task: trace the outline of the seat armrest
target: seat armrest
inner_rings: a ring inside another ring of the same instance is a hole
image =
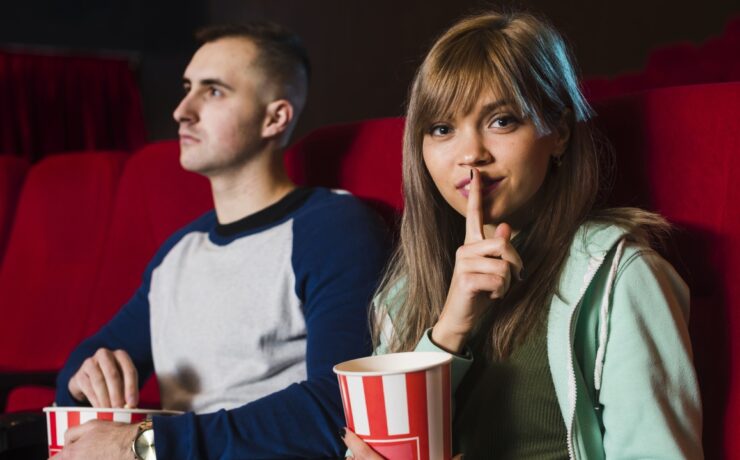
[[[47,434],[45,414],[41,412],[19,412],[15,413],[0,414],[0,460],[29,459],[27,460],[44,459],[48,457],[48,444],[46,438]]]
[[[54,387],[56,384],[57,371],[22,371],[0,370],[0,412],[4,411],[7,405],[7,399],[10,391],[16,387],[27,385],[33,385]]]

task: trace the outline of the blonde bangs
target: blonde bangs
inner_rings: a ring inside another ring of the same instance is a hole
[[[539,111],[527,102],[531,97],[521,83],[528,80],[519,66],[512,50],[507,48],[508,44],[505,35],[499,31],[485,30],[477,30],[455,36],[451,38],[443,37],[430,52],[418,74],[418,92],[414,101],[415,105],[413,112],[418,117],[413,123],[418,130],[426,131],[435,122],[450,120],[456,116],[469,114],[480,100],[482,94],[493,94],[497,99],[505,101],[518,117],[530,118],[539,129],[544,127]]]

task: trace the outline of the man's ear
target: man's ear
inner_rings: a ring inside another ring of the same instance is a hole
[[[285,99],[279,99],[268,104],[265,111],[265,117],[262,128],[262,138],[271,138],[279,136],[288,129],[293,118],[294,114],[294,109],[291,103]]]

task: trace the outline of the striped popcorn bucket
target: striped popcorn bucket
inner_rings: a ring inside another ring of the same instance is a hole
[[[395,460],[449,460],[451,456],[451,408],[450,369],[451,355],[439,352],[409,352],[373,356],[345,362],[333,367],[338,377],[347,426],[384,458]]]
[[[47,407],[42,410],[46,413],[47,429],[47,435],[50,457],[61,452],[64,446],[64,437],[67,430],[91,420],[106,420],[127,423],[138,423],[155,415],[179,415],[183,412],[142,409],[124,409],[77,407]]]

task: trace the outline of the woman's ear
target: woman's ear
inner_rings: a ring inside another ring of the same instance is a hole
[[[573,123],[573,113],[569,108],[565,108],[562,113],[556,128],[556,134],[557,134],[555,151],[553,154],[554,157],[559,157],[564,154],[569,144],[570,140]]]
[[[279,99],[268,104],[265,111],[265,117],[262,128],[262,138],[271,138],[279,136],[288,129],[294,116],[294,110],[292,105],[287,99]]]

